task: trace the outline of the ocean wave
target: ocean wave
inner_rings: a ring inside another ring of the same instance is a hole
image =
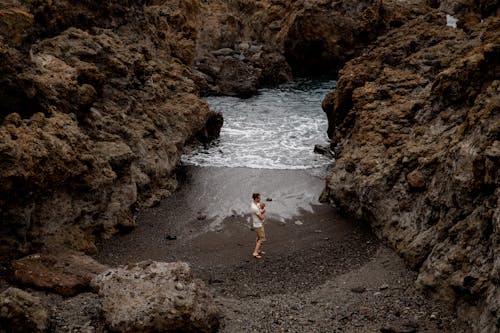
[[[326,132],[328,126],[326,116],[321,108],[321,102],[327,92],[331,91],[335,87],[336,81],[298,81],[293,83],[273,89],[262,89],[258,95],[248,99],[241,99],[233,97],[211,97],[207,99],[211,109],[222,113],[224,117],[224,124],[219,139],[207,146],[200,146],[182,157],[181,162],[188,165],[222,167],[241,167],[271,169],[309,169],[321,167],[331,164],[333,159],[314,153],[314,144],[328,145],[329,141]]]

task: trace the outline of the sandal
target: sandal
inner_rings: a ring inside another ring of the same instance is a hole
[[[259,255],[264,255],[267,253],[264,251],[259,251]]]
[[[263,257],[261,256],[257,254],[258,255],[253,255],[253,257],[257,259],[261,259]]]

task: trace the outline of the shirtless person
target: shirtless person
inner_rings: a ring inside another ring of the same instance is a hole
[[[253,253],[254,258],[261,259],[263,254],[266,252],[261,251],[261,247],[263,243],[266,239],[265,238],[265,232],[263,224],[265,217],[265,212],[264,205],[260,203],[260,193],[253,193],[252,197],[253,199],[251,206],[251,211],[253,227],[257,233],[256,244]]]

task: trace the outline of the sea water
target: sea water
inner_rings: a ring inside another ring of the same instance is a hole
[[[244,99],[233,97],[209,97],[207,100],[212,110],[222,113],[224,122],[219,138],[210,144],[205,146],[201,145],[182,157],[182,162],[187,165],[219,167],[242,167],[268,169],[309,169],[325,167],[332,164],[333,159],[313,152],[316,144],[329,145],[327,134],[327,118],[321,107],[321,103],[326,94],[335,89],[337,81],[327,80],[298,79],[292,82],[273,88],[261,89],[258,94],[250,98]]]

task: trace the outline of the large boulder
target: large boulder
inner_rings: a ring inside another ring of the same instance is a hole
[[[419,270],[417,284],[432,295],[455,302],[478,332],[495,332],[500,324],[498,302],[500,255],[499,183],[500,177],[500,101],[499,97],[500,17],[491,17],[476,25],[469,33],[446,26],[446,16],[441,13],[430,13],[384,35],[361,56],[351,61],[342,69],[336,91],[325,98],[323,105],[329,119],[329,134],[336,147],[336,162],[327,178],[325,196],[342,212],[369,222],[378,236],[402,255],[413,268]]]
[[[148,261],[111,269],[97,276],[92,280],[92,284],[98,291],[102,303],[105,319],[111,331],[124,332],[159,332],[168,331],[197,332],[215,332],[219,325],[216,308],[207,289],[202,281],[194,278],[188,264],[179,262],[167,263]]]
[[[30,332],[37,333],[46,332],[49,326],[47,309],[43,306],[39,298],[34,296],[27,292],[16,288],[9,288],[1,293],[0,294],[0,331],[19,333]]]
[[[90,257],[80,253],[66,249],[59,248],[50,251],[30,255],[26,257],[11,262],[12,274],[11,278],[13,282],[36,288],[48,290],[66,296],[74,295],[90,289],[90,282],[93,277],[109,268],[107,266],[100,264]]]

